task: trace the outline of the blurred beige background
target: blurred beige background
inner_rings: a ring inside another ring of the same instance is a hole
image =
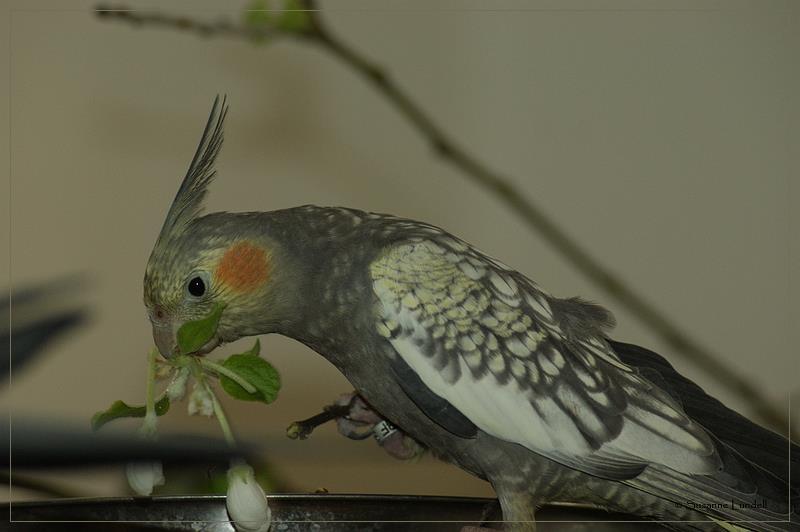
[[[800,4],[793,1],[680,1],[376,2],[340,0],[321,4],[333,31],[387,69],[457,141],[509,177],[598,258],[787,410],[798,376],[798,204],[798,124]],[[192,155],[215,93],[227,93],[231,104],[218,178],[210,193],[209,210],[268,210],[308,203],[349,206],[425,220],[449,230],[522,271],[558,296],[579,295],[603,303],[616,312],[619,324],[615,337],[661,351],[683,372],[746,415],[752,410],[676,353],[670,353],[602,291],[588,283],[502,205],[437,158],[388,103],[353,73],[319,48],[289,39],[259,46],[233,39],[203,39],[169,30],[100,21],[91,14],[92,1],[9,1],[2,7],[0,27],[8,29],[0,66],[2,99],[0,140],[11,161],[0,166],[11,209],[2,235],[11,259],[0,266],[14,288],[75,272],[86,272],[95,281],[84,296],[93,310],[90,326],[54,344],[44,361],[15,376],[0,398],[11,414],[61,418],[81,423],[113,400],[143,401],[146,350],[153,344],[141,299],[143,269],[163,218]],[[415,465],[392,461],[370,442],[350,442],[326,426],[305,442],[291,442],[282,435],[289,422],[310,416],[350,386],[325,360],[293,341],[275,336],[262,338],[263,352],[282,372],[285,387],[274,406],[226,403],[238,433],[268,443],[270,460],[300,491],[324,487],[334,492],[488,495],[489,487],[456,469],[427,459]],[[153,8],[203,19],[241,18],[246,2],[129,2],[128,7]],[[92,476],[57,474],[54,479],[92,494],[126,494],[124,480],[116,469]],[[218,433],[213,422],[188,417],[178,406],[161,422],[164,430]]]

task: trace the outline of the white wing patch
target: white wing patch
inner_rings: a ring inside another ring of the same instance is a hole
[[[502,387],[488,373],[482,378],[476,379],[471,376],[467,362],[462,358],[457,359],[462,377],[451,384],[445,375],[435,369],[424,354],[419,349],[414,339],[426,334],[405,308],[398,315],[405,331],[412,327],[413,333],[390,340],[392,346],[410,367],[414,369],[427,387],[455,406],[483,431],[500,438],[522,444],[533,450],[555,450],[559,449],[578,454],[586,453],[589,449],[584,440],[562,412],[550,400],[541,400],[539,405],[546,410],[548,421],[556,426],[546,427],[544,417],[536,412],[530,402],[528,395],[521,389],[515,380]],[[495,358],[503,363],[502,357]]]
[[[601,456],[613,456],[630,464],[660,463],[682,473],[710,473],[716,469],[718,459],[707,433],[691,421],[667,394],[641,378],[634,370],[620,361],[602,338],[574,338],[566,335],[545,293],[519,274],[501,267],[464,243],[450,237],[434,241],[432,236],[393,247],[371,265],[374,292],[378,299],[376,331],[388,341],[395,356],[400,356],[431,392],[450,403],[481,430],[497,438],[516,443],[574,468],[595,472]]]

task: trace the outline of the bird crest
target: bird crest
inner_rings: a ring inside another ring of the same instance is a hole
[[[203,207],[203,203],[209,185],[216,175],[214,164],[223,143],[223,126],[228,110],[225,97],[216,96],[213,105],[200,141],[186,174],[169,210],[158,238],[158,243],[164,242],[181,233],[184,228],[201,214]]]

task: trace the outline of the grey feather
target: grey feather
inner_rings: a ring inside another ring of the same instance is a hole
[[[474,438],[477,434],[477,427],[456,408],[448,402],[430,391],[420,379],[418,375],[399,357],[392,357],[391,366],[399,384],[407,396],[432,420],[453,434],[463,438]]]
[[[599,305],[576,297],[561,299],[554,298],[550,305],[555,316],[564,326],[565,330],[576,331],[585,336],[597,335],[606,333],[615,327],[616,319],[610,311]]]

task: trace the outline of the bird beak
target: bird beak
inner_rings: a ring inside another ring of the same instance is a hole
[[[172,325],[170,324],[163,325],[154,323],[152,326],[154,341],[159,351],[164,358],[169,359],[176,355],[178,351]]]
[[[173,358],[179,354],[179,350],[174,332],[174,328],[172,324],[159,324],[153,323],[152,326],[154,342],[162,356],[167,359]],[[203,355],[212,351],[222,343],[218,337],[214,337],[207,342],[204,346],[190,354],[195,355]]]

